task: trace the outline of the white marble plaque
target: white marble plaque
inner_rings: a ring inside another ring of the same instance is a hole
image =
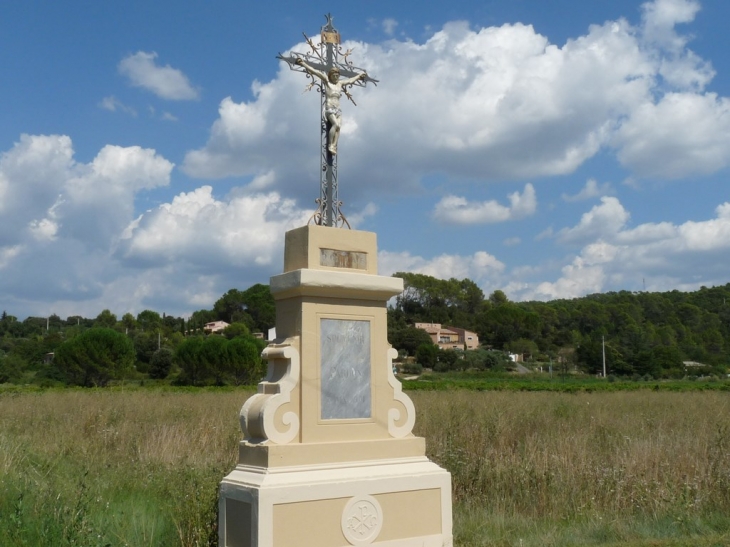
[[[354,251],[343,251],[339,250],[322,248],[320,251],[320,265],[341,268],[367,270],[367,253]]]
[[[358,320],[321,319],[321,419],[354,419],[371,417],[371,383],[370,322]]]

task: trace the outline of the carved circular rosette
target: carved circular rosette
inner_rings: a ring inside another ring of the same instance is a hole
[[[382,528],[383,522],[383,514],[382,509],[379,503],[374,497],[367,495],[361,495],[352,498],[345,507],[342,514],[341,525],[342,531],[345,537],[350,544],[356,546],[362,546],[369,545],[376,540]]]

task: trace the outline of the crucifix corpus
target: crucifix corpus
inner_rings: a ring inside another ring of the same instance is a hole
[[[321,93],[322,116],[321,121],[321,159],[320,196],[316,201],[318,208],[312,218],[315,224],[333,227],[346,225],[350,227],[340,209],[341,203],[338,196],[337,167],[337,150],[342,120],[340,99],[343,94],[354,104],[354,100],[348,89],[354,86],[364,86],[368,81],[377,84],[377,80],[370,77],[365,70],[353,65],[349,58],[353,50],[342,51],[340,33],[332,26],[332,17],[329,13],[326,17],[327,22],[321,29],[319,45],[304,34],[305,39],[311,51],[305,53],[293,52],[286,56],[279,54],[277,58],[286,62],[291,70],[303,72],[311,81],[306,90],[316,87]]]

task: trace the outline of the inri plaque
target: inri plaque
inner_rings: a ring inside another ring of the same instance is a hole
[[[361,320],[321,319],[321,419],[354,419],[371,417],[371,381],[370,322]]]
[[[320,265],[341,268],[367,270],[367,253],[354,251],[343,251],[339,250],[322,248],[320,251]]]

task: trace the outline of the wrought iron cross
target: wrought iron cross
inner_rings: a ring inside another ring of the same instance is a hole
[[[304,34],[305,39],[311,50],[306,53],[292,52],[287,56],[279,54],[277,58],[286,62],[291,70],[305,73],[311,81],[306,90],[316,87],[321,93],[322,114],[321,121],[321,159],[320,196],[316,201],[318,208],[312,218],[315,224],[333,227],[350,226],[340,209],[342,204],[338,196],[337,165],[337,151],[341,122],[340,98],[343,94],[355,105],[349,90],[352,86],[364,86],[367,81],[377,85],[377,80],[370,78],[364,70],[353,65],[349,58],[353,50],[342,51],[340,33],[332,26],[332,16],[328,13],[326,25],[321,28],[320,43],[316,44]]]

